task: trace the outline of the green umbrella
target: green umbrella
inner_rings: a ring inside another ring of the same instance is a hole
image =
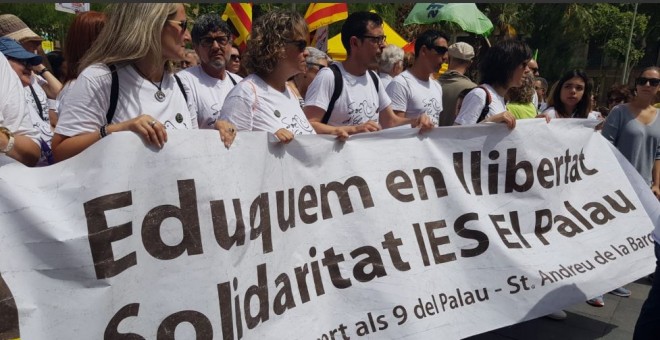
[[[465,31],[480,35],[487,36],[493,31],[493,23],[478,9],[474,3],[417,3],[413,8],[408,16],[404,21],[404,25],[413,24],[429,24],[444,21],[452,22],[458,25]]]

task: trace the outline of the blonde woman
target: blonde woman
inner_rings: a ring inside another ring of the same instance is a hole
[[[307,26],[301,14],[288,11],[271,11],[257,19],[253,26],[245,57],[246,67],[251,74],[246,77],[229,92],[221,110],[220,117],[234,124],[242,131],[266,131],[272,133],[283,143],[289,143],[296,135],[316,133],[307,119],[300,106],[298,98],[287,83],[287,80],[306,69],[306,58],[308,54],[305,48],[307,43]]]
[[[172,71],[171,61],[184,60],[186,42],[191,41],[183,4],[167,3],[124,3],[110,5],[106,25],[79,65],[80,73],[69,94],[62,100],[60,117],[53,140],[53,152],[56,162],[72,157],[102,138],[112,133],[120,131],[132,131],[141,136],[146,143],[161,149],[167,141],[167,129],[197,129],[197,119],[195,110],[188,105],[183,91]],[[219,130],[225,146],[229,147],[235,136],[235,130],[230,123],[218,121],[214,127]],[[112,90],[114,83],[116,91]]]

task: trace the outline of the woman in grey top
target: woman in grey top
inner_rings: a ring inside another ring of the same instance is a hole
[[[658,119],[660,109],[653,107],[656,94],[660,89],[660,67],[647,67],[636,80],[635,95],[629,103],[621,104],[614,107],[606,119],[602,133],[604,137],[614,144],[617,148],[631,163],[648,183],[656,196],[660,199],[660,119]]]

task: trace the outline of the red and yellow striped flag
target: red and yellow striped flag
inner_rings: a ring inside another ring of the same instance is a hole
[[[309,33],[319,28],[341,20],[345,20],[348,16],[348,9],[346,3],[311,3],[304,17],[308,25]]]
[[[226,21],[230,27],[237,35],[234,39],[234,43],[239,46],[239,50],[245,50],[246,45],[252,26],[252,3],[227,3],[224,13],[222,15],[222,19]]]

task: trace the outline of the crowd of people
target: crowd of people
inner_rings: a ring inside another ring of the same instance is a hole
[[[640,172],[656,196],[660,198],[660,124],[657,100],[660,87],[660,69],[654,66],[644,69],[632,88],[617,84],[607,93],[608,107],[597,107],[592,81],[582,69],[569,70],[550,88],[528,46],[519,40],[502,40],[490,46],[477,63],[480,79],[471,79],[466,73],[475,60],[475,49],[464,41],[451,44],[448,35],[435,29],[426,30],[416,37],[412,57],[395,45],[388,45],[380,15],[370,12],[352,12],[342,25],[341,38],[348,57],[342,62],[333,61],[324,51],[308,46],[308,30],[303,16],[291,11],[275,10],[256,18],[244,52],[234,45],[231,27],[216,13],[200,15],[193,23],[187,19],[183,4],[126,3],[110,5],[106,13],[92,11],[78,14],[71,25],[62,52],[45,57],[40,47],[41,38],[19,18],[8,13],[0,16],[0,153],[29,166],[46,166],[74,156],[101,139],[117,131],[133,131],[147,144],[160,149],[167,145],[167,132],[176,129],[213,129],[228,149],[239,132],[268,131],[284,144],[303,134],[329,134],[344,142],[352,135],[401,126],[420,129],[421,134],[436,127],[500,122],[514,130],[518,119],[543,118],[551,124],[551,120],[570,118],[600,120],[603,136],[613,143]],[[660,310],[660,285],[656,279],[638,325],[639,335],[658,333]],[[605,304],[601,295],[588,301],[599,308]],[[437,80],[434,76],[444,62],[449,66]],[[625,297],[631,293],[622,287],[612,292]],[[656,242],[656,254],[660,259],[660,248]],[[552,317],[566,318],[560,311]]]

